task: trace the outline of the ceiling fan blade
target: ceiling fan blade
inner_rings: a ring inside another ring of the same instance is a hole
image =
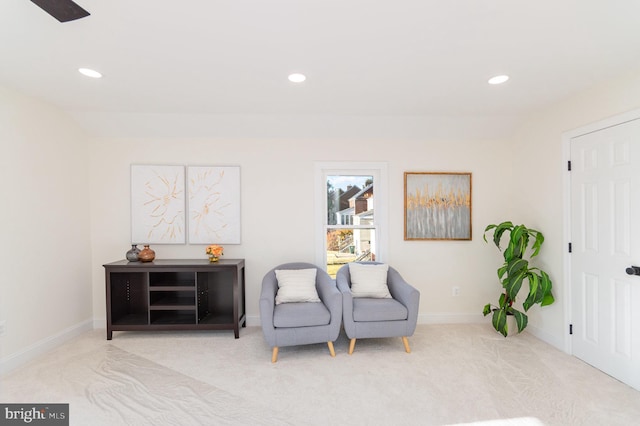
[[[82,18],[90,15],[91,14],[71,0],[30,0],[35,4],[41,8],[59,21],[62,22],[66,22]]]

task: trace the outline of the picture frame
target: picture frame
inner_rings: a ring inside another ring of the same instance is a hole
[[[187,166],[188,208],[188,236],[189,244],[240,244],[241,240],[240,178],[240,166]]]
[[[184,166],[172,165],[147,165],[131,164],[131,244],[184,244],[186,240],[185,225],[185,171]]]
[[[472,240],[472,174],[467,172],[404,172],[404,239],[408,241],[413,240]]]

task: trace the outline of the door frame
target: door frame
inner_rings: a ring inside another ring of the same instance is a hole
[[[563,261],[564,265],[564,278],[565,286],[563,294],[564,296],[564,322],[566,329],[564,343],[564,348],[565,352],[573,355],[572,340],[569,334],[569,328],[572,323],[573,319],[571,304],[572,296],[572,285],[571,276],[572,270],[571,255],[568,251],[568,244],[572,241],[571,236],[571,175],[568,169],[568,163],[571,159],[570,145],[573,138],[581,136],[638,119],[640,119],[640,108],[632,110],[591,123],[563,133],[562,136],[562,152],[564,172],[563,177],[563,232],[565,244]]]

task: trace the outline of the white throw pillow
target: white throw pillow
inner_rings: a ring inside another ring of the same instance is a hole
[[[349,269],[351,280],[351,291],[354,298],[392,298],[388,289],[387,280],[388,265],[384,264],[367,264],[349,263]]]
[[[317,269],[312,268],[310,269],[303,269],[275,270],[278,285],[278,289],[275,300],[276,305],[283,303],[298,302],[320,302],[316,287],[316,275]]]

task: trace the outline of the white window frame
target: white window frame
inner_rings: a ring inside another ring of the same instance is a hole
[[[345,175],[365,175],[373,177],[374,187],[374,195],[373,199],[374,209],[374,222],[373,227],[376,237],[376,261],[385,262],[387,258],[388,237],[387,233],[388,225],[388,180],[387,163],[383,162],[315,162],[315,263],[325,269],[327,264],[327,254],[326,237],[328,228],[326,218],[327,207],[326,184],[328,176]],[[344,228],[352,229],[355,225],[344,225]]]

